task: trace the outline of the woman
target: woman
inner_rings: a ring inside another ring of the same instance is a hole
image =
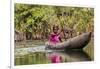
[[[60,33],[63,31],[60,31],[58,26],[53,26],[53,31],[50,35],[49,37],[49,41],[47,43],[46,41],[46,46],[57,46],[58,43],[62,42],[60,35]]]

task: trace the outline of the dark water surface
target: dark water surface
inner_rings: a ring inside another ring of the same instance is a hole
[[[39,41],[34,41],[34,42],[35,43],[31,42],[26,43],[29,45],[19,43],[15,44],[16,48],[15,46],[15,60],[14,58],[15,62],[15,65],[24,65],[37,64],[41,64],[56,63],[60,63],[75,62],[86,61],[90,61],[94,60],[94,46],[93,41],[89,41],[91,42],[82,50],[73,50],[59,51],[45,51],[41,49],[41,51],[39,48],[39,50],[35,52],[31,51],[33,52],[29,51],[28,52],[26,48],[36,46],[34,47],[44,45],[44,43]],[[19,50],[16,49],[21,49]]]

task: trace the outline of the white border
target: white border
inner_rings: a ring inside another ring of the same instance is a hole
[[[38,4],[45,5],[43,4],[48,5],[55,5],[66,6],[70,6],[83,7],[95,7],[95,0],[15,0],[15,3],[20,3],[33,4]]]
[[[7,69],[9,67],[10,61],[9,62],[10,58],[10,1],[6,0],[0,0],[0,56],[1,54],[0,59],[0,69]]]
[[[10,29],[11,30],[10,35],[11,39],[9,40],[11,41],[10,46],[10,57],[11,55],[10,60],[11,64],[10,62],[10,68],[14,68],[14,1],[12,0],[10,0],[11,4],[10,3],[11,8],[10,6],[11,14],[10,15],[11,19],[9,20],[11,20]]]
[[[11,48],[10,46],[11,52],[11,68],[14,69],[23,69],[21,68],[26,69],[32,68],[37,69],[45,68],[43,69],[50,69],[56,66],[56,68],[61,69],[62,67],[65,68],[69,68],[67,69],[72,68],[74,69],[76,65],[76,68],[79,68],[79,64],[82,68],[82,65],[84,68],[84,63],[87,67],[87,64],[90,68],[91,67],[90,64],[91,63],[92,66],[94,64],[93,60],[92,62],[79,62],[67,63],[60,63],[56,65],[54,64],[46,64],[32,65],[28,65],[14,66],[14,37],[13,39],[14,35],[14,3],[18,3],[31,4],[47,5],[53,5],[60,6],[64,6],[79,7],[86,7],[95,8],[95,2],[94,1],[86,0],[76,0],[78,1],[72,0],[12,0],[11,3],[11,30],[10,28],[11,32]]]

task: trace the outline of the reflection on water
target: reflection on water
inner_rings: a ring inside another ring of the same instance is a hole
[[[94,52],[93,48],[94,50],[93,46],[93,42],[91,42],[82,50],[73,50],[59,51],[50,51],[46,52],[48,51],[38,52],[27,52],[23,50],[24,51],[19,50],[22,52],[24,52],[24,54],[22,53],[21,55],[20,52],[18,52],[20,55],[15,55],[15,65],[23,65],[38,64],[44,64],[53,63],[57,63],[72,62],[86,61],[90,61],[94,60]],[[16,52],[14,53],[16,54]]]
[[[43,63],[41,64],[48,63],[48,58],[47,60],[46,53],[44,52],[36,52],[34,53],[30,53],[26,55],[20,56],[14,56],[16,57],[15,60],[15,65],[21,65],[34,64],[39,64]]]
[[[54,63],[58,63],[62,62],[60,63],[67,62],[74,62],[78,61],[76,62],[81,61],[90,61],[91,59],[86,52],[85,52],[81,50],[68,50],[65,52],[66,51],[61,51],[47,52],[39,52],[31,53],[26,55],[20,56],[16,56],[15,61],[15,65],[20,65],[35,64],[39,64]]]
[[[58,59],[62,62],[72,62],[85,61],[91,61],[91,59],[88,55],[87,53],[82,50],[68,50],[65,52],[66,51],[58,52],[53,52],[48,54],[51,56],[53,56],[55,54],[57,56],[61,57],[61,59]]]

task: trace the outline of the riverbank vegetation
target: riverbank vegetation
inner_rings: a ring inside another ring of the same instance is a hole
[[[64,29],[63,33],[62,34],[62,38],[66,39],[72,37],[73,37],[85,32],[94,32],[94,10],[93,8],[77,7],[58,6],[41,5],[25,4],[20,4],[16,3],[14,6],[14,14],[15,12],[14,17],[15,34],[15,41],[19,41],[32,40],[42,40],[47,39],[49,35],[52,31],[53,24],[54,25],[58,25],[60,29]],[[66,30],[70,32],[66,33],[65,32],[67,31]],[[68,34],[68,38],[67,36]]]

